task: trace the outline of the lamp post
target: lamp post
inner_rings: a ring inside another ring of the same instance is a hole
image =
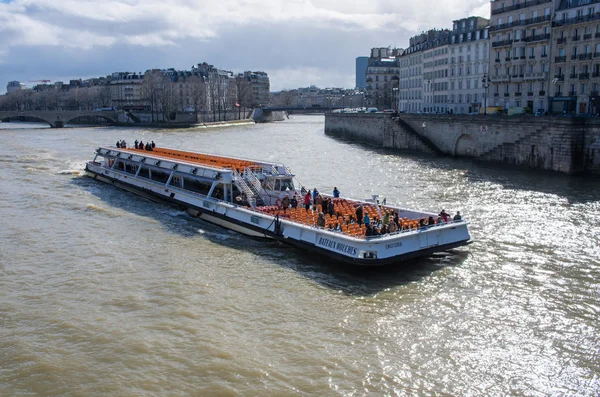
[[[487,74],[488,73],[484,73],[482,80],[482,86],[484,89],[484,115],[487,115],[487,91],[491,80]]]
[[[399,91],[398,87],[393,87],[393,96],[394,100],[393,102],[394,108],[392,109],[397,110],[398,106],[398,91]]]

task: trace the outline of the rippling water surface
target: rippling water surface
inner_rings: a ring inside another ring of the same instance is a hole
[[[36,129],[34,125],[0,123],[0,396],[332,395],[351,396],[375,395],[532,396],[559,395],[594,396],[600,394],[600,184],[597,180],[507,169],[460,160],[390,152],[333,139],[323,134],[323,117],[297,117],[280,123],[198,130],[144,130],[109,128]],[[154,140],[157,145],[286,162],[306,186],[329,192],[335,185],[346,195],[363,199],[376,192],[391,203],[427,210],[461,211],[470,221],[474,243],[469,247],[391,268],[369,271],[349,269],[291,248],[238,235],[83,176],[82,169],[97,146],[121,140]]]

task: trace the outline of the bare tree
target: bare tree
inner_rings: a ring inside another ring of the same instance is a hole
[[[158,99],[163,115],[163,120],[165,119],[168,121],[174,120],[176,115],[178,98],[177,97],[176,87],[174,82],[172,82],[169,76],[164,76],[162,79],[162,87],[160,91]]]
[[[194,109],[195,117],[195,121],[198,122],[198,116],[200,111],[204,109],[207,103],[207,89],[205,81],[203,75],[194,75],[189,78],[187,83],[189,87],[190,91],[190,98]]]
[[[159,111],[160,101],[162,94],[162,73],[156,69],[152,71],[147,71],[144,76],[144,80],[142,88],[143,90],[143,96],[150,106],[152,121],[153,123],[155,120],[154,113]]]
[[[238,119],[242,118],[241,117],[241,111],[243,107],[245,109],[251,106],[253,101],[252,94],[252,87],[250,82],[244,75],[239,75],[236,79],[237,93],[238,115]]]

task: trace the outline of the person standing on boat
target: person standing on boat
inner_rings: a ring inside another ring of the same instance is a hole
[[[364,216],[363,222],[367,228],[368,227],[370,226],[370,219],[368,213],[365,213]]]
[[[117,141],[116,146],[118,148],[122,147],[121,146],[121,145],[120,141]]]
[[[290,203],[292,208],[295,209],[297,208],[298,204],[297,196],[295,195],[294,195],[291,200]]]
[[[151,143],[152,150],[153,149],[156,147],[156,146],[153,140]]]
[[[127,145],[125,140],[122,140],[121,143],[121,148],[127,148]]]
[[[321,212],[319,212],[317,222],[317,226],[320,227],[325,227],[325,217],[323,213]]]
[[[462,218],[459,211],[458,210],[455,216],[454,215],[453,221],[457,222],[462,221]]]
[[[363,219],[363,210],[362,206],[359,206],[356,210],[356,216],[357,222],[359,225],[359,227],[362,223]]]
[[[134,148],[136,148],[137,150],[138,146],[138,141],[137,138],[134,142]]]
[[[281,205],[284,211],[285,213],[288,207],[289,209],[290,201],[289,196],[286,193],[286,195],[281,201]]]
[[[307,212],[310,208],[311,202],[311,194],[310,190],[309,190],[304,197],[304,205]]]
[[[340,191],[336,188],[338,187],[334,187],[333,193],[333,197],[335,198],[339,198],[340,196]]]
[[[312,195],[313,204],[314,203],[316,203],[316,200],[319,194],[318,190],[316,189],[318,188],[314,188]]]

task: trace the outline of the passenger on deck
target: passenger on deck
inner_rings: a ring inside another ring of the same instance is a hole
[[[387,211],[384,212],[382,223],[383,221],[383,225],[387,225],[389,222],[389,212]]]
[[[319,194],[319,197],[321,197],[321,204],[320,202],[322,212],[327,213],[328,205],[328,199],[321,196]]]
[[[336,222],[334,230],[337,232],[342,232],[342,229],[339,223],[337,222]]]
[[[319,212],[317,222],[317,226],[321,227],[325,227],[325,217],[323,213],[321,212]]]
[[[364,223],[366,227],[369,227],[371,222],[369,217],[368,213],[365,213],[363,220],[363,224]]]
[[[386,225],[383,225],[380,230],[380,234],[383,235],[388,233],[388,229]]]
[[[134,148],[136,148],[137,150],[138,146],[138,141],[137,138],[134,142]]]
[[[156,147],[156,146],[153,140],[151,143],[152,150],[153,149]]]
[[[425,220],[426,219],[422,218],[420,219],[419,220],[419,228],[426,226],[425,221]]]
[[[295,195],[294,195],[291,200],[290,203],[292,208],[295,209],[297,208],[298,204],[297,196]]]
[[[372,236],[372,230],[370,226],[367,226],[365,232],[365,234],[367,237]]]
[[[143,150],[144,149],[144,145],[142,141],[141,140],[136,148],[140,150]]]
[[[340,191],[336,188],[338,187],[334,187],[333,193],[333,197],[335,198],[339,198],[340,196]]]
[[[393,220],[396,224],[398,228],[400,225],[398,212],[394,211],[396,212],[394,212]]]
[[[122,140],[121,143],[121,148],[127,148],[127,145],[125,140]]]
[[[398,227],[395,221],[394,220],[390,220],[388,224],[388,229],[389,233],[394,233],[398,231]]]
[[[448,222],[450,218],[450,216],[443,208],[439,215],[441,216],[444,222]]]
[[[119,148],[121,147],[121,145],[120,141],[117,141],[116,143],[116,147]]]
[[[150,143],[146,143],[145,148],[146,151],[152,151],[152,147]]]
[[[311,195],[310,190],[309,190],[304,197],[304,205],[307,212],[310,208],[311,200]]]
[[[328,202],[327,209],[327,213],[328,211],[329,215],[333,217],[334,213],[334,207],[333,200],[329,199]]]
[[[435,221],[433,217],[431,216],[429,216],[428,221],[428,226],[433,226],[435,225]]]
[[[441,215],[438,215],[437,219],[436,220],[436,224],[439,225],[443,225],[441,224],[445,223]]]
[[[318,188],[315,188],[312,193],[312,197],[313,203],[315,203],[317,198],[319,194],[318,190],[316,189]]]
[[[333,225],[331,224],[329,224],[329,231],[333,232],[334,230],[335,232]]]
[[[285,213],[288,207],[289,209],[290,201],[289,196],[286,193],[286,195],[281,201],[281,206],[283,209]]]
[[[356,210],[356,216],[357,222],[360,226],[362,224],[363,216],[363,210],[362,206],[359,206]]]
[[[462,221],[462,218],[459,211],[457,211],[457,212],[453,219],[455,222]]]

